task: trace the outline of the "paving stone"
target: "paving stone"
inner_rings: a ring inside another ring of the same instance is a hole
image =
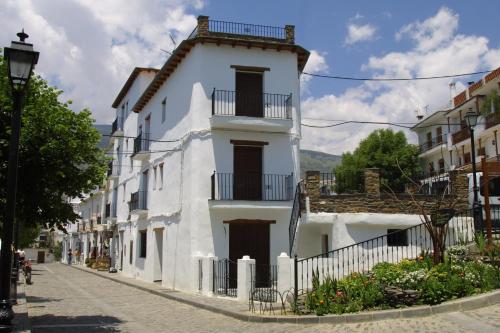
[[[26,288],[29,315],[34,333],[69,332],[73,333],[88,332],[138,332],[142,333],[153,332],[236,332],[240,333],[275,332],[309,333],[322,332],[340,333],[377,332],[403,332],[407,333],[428,332],[461,332],[465,333],[484,332],[487,327],[489,332],[500,331],[500,305],[489,306],[469,311],[440,314],[417,318],[401,318],[359,323],[325,323],[322,319],[327,317],[310,318],[315,323],[303,323],[299,324],[276,322],[270,317],[271,322],[250,322],[246,311],[247,321],[243,321],[196,307],[160,296],[59,264],[41,264],[33,266],[33,284]],[[168,292],[157,286],[157,290],[182,297],[182,293]],[[225,301],[228,306],[237,307],[239,303],[232,301]],[[151,285],[143,282],[133,282],[138,284],[143,283],[144,288],[151,288]],[[208,299],[205,304],[211,304]]]

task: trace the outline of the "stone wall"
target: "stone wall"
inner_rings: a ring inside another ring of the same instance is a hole
[[[412,194],[408,193],[396,194],[380,192],[380,182],[378,169],[365,169],[365,193],[355,194],[343,194],[331,196],[323,196],[320,192],[320,173],[316,171],[310,171],[306,172],[305,186],[306,190],[306,194],[309,198],[309,203],[310,211],[314,213],[319,212],[346,213],[359,213],[363,212],[372,213],[405,214],[421,214],[421,210],[418,206],[423,205],[427,209],[433,208],[440,199],[434,195]],[[459,210],[467,208],[467,177],[465,173],[451,172],[450,176],[452,184],[452,194],[444,196],[444,206],[454,205],[455,209]]]

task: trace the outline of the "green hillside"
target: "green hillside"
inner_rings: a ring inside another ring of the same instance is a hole
[[[328,154],[321,152],[309,150],[300,150],[301,176],[302,178],[305,174],[305,171],[310,170],[318,171],[326,173],[328,172],[332,172],[333,168],[341,162],[341,156]]]

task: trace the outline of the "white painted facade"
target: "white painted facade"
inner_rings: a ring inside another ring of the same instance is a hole
[[[109,240],[109,253],[112,258],[112,265],[124,275],[151,282],[161,280],[162,286],[187,291],[198,291],[197,272],[193,268],[199,256],[229,258],[229,221],[240,220],[269,223],[269,262],[275,264],[277,255],[288,250],[288,230],[294,189],[299,179],[300,106],[299,73],[304,64],[299,64],[297,53],[289,50],[276,50],[275,43],[259,40],[273,47],[269,48],[195,42],[167,79],[160,82],[143,107],[135,107],[161,73],[152,69],[136,69],[117,99],[115,105],[117,118],[123,119],[123,123],[110,140],[110,149],[113,153],[113,171],[103,190],[81,203],[82,223],[90,219],[88,211],[99,202],[106,230],[114,232]],[[262,180],[262,200],[231,200],[234,193],[219,196],[217,184],[217,198],[212,199],[212,177],[214,173],[235,173],[233,150],[235,140],[242,145],[259,143],[262,147],[262,174],[280,175],[280,180],[286,179],[288,185],[280,189],[292,193],[276,201],[266,200],[277,191],[276,181]],[[212,114],[212,94],[214,90],[236,91],[236,71],[235,66],[246,66],[246,71],[262,73],[263,93],[270,94],[291,95],[291,104],[286,117],[273,118],[268,104],[264,105],[263,117]],[[86,256],[99,241],[95,232],[80,232],[79,236]],[[147,205],[130,210],[131,195],[138,191],[147,192]],[[149,132],[149,148],[134,154],[134,138]],[[104,219],[106,204],[116,207],[116,214]],[[145,236],[146,242],[145,254],[141,248]]]
[[[460,168],[471,163],[471,143],[467,128],[464,129],[465,124],[464,115],[471,110],[480,114],[474,132],[476,161],[479,162],[481,158],[495,158],[499,152],[497,145],[499,125],[495,122],[488,124],[487,117],[482,114],[482,106],[487,95],[494,91],[500,94],[500,75],[493,75],[500,70],[498,69],[490,75],[486,76],[455,97],[453,101],[453,106],[448,110],[438,111],[428,116],[411,129],[417,134],[419,144],[421,148],[420,159],[422,168],[426,174],[435,173],[442,173],[452,169]]]

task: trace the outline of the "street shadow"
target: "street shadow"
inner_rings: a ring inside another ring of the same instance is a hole
[[[81,316],[64,316],[47,314],[47,315],[36,316],[30,317],[32,332],[38,333],[67,332],[75,333],[84,332],[103,332],[110,333],[123,331],[117,326],[124,322],[116,317],[103,315]]]
[[[27,296],[27,303],[36,303],[53,302],[57,302],[61,301],[61,299],[55,298],[51,298],[32,296]]]

